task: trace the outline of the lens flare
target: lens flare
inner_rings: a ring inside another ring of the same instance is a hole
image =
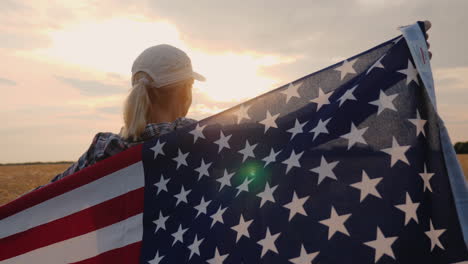
[[[251,160],[253,161],[248,161],[242,164],[239,170],[239,181],[242,182],[247,178],[249,179],[253,179],[252,183],[249,185],[252,189],[256,189],[259,187],[264,186],[265,182],[268,180],[271,174],[269,169],[264,168],[263,163],[259,161],[255,160]]]

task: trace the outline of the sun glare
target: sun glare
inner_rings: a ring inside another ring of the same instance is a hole
[[[203,83],[196,83],[196,89],[205,94],[214,102],[238,102],[260,94],[272,88],[279,80],[266,76],[260,76],[258,72],[262,66],[268,66],[291,61],[291,59],[272,55],[257,54],[252,52],[236,53],[232,52],[216,53],[211,53],[200,47],[191,47],[188,43],[184,43],[176,26],[167,21],[153,22],[142,21],[132,18],[116,18],[111,20],[82,23],[57,31],[48,32],[53,44],[48,49],[35,51],[33,55],[45,59],[56,61],[60,63],[78,65],[94,71],[103,73],[102,76],[109,72],[117,73],[129,79],[132,62],[141,51],[150,46],[165,43],[173,45],[187,52],[192,59],[194,70],[204,75],[208,80]]]
[[[264,92],[272,88],[280,80],[266,76],[259,75],[258,72],[262,66],[269,66],[281,63],[288,60],[276,56],[266,55],[260,55],[245,53],[240,54],[236,53],[229,52],[220,54],[193,53],[192,58],[195,70],[199,72],[207,77],[207,81],[203,83],[197,83],[198,88],[210,97],[213,101],[223,101],[227,102],[232,101],[238,102],[242,100],[251,98]]]
[[[176,27],[166,22],[142,22],[127,18],[116,18],[111,20],[81,23],[77,25],[68,27],[61,30],[48,32],[52,42],[52,46],[44,50],[40,50],[36,51],[36,55],[41,55],[58,61],[67,64],[74,64],[87,67],[98,71],[111,72],[115,72],[126,76],[130,74],[131,64],[141,51],[150,46],[165,43],[180,47],[183,43],[180,40]]]

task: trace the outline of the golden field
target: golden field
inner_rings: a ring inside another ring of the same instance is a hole
[[[72,164],[42,164],[38,165],[10,165],[0,166],[0,205],[10,201],[31,190],[50,181],[54,176],[68,168]]]
[[[54,176],[63,171],[71,165],[69,164],[43,164],[39,165],[14,165],[0,166],[0,205],[10,201],[30,190],[38,186],[49,182]],[[464,171],[465,176],[468,176],[468,154],[458,155],[458,158]]]

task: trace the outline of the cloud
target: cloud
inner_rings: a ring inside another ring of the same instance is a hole
[[[15,33],[3,32],[0,35],[0,48],[5,49],[23,50],[28,49],[35,49],[48,47],[51,43],[51,40],[45,35],[33,32],[29,32],[25,34],[21,32]]]
[[[2,0],[0,3],[0,11],[1,9],[3,13],[7,13],[20,11],[22,10],[29,9],[28,7],[20,3],[17,2],[19,1],[6,0]]]
[[[100,107],[96,109],[96,111],[101,113],[108,114],[118,115],[122,114],[122,107],[118,106],[110,106],[106,107]]]
[[[79,113],[77,114],[71,114],[61,115],[60,118],[66,119],[70,119],[75,120],[73,119],[80,120],[92,121],[99,120],[104,120],[108,119],[103,116],[95,113]]]
[[[56,79],[73,87],[74,88],[79,90],[82,95],[89,96],[103,96],[119,94],[126,92],[127,88],[119,85],[107,84],[99,81],[93,80],[85,80],[73,78],[59,76],[55,76]]]
[[[107,73],[107,76],[113,79],[120,80],[124,80],[124,76],[121,76],[123,75],[116,73],[111,72]]]
[[[381,0],[371,5],[370,0],[354,1],[343,0],[329,1],[322,0],[316,1],[305,0],[288,3],[279,0],[265,1],[251,1],[247,2],[206,0],[194,1],[181,3],[168,0],[151,2],[152,13],[147,13],[155,19],[164,18],[177,26],[184,41],[188,42],[191,46],[212,51],[223,51],[228,50],[239,52],[248,50],[253,51],[286,55],[309,55],[312,59],[330,58],[334,56],[348,57],[398,35],[397,27],[425,19],[430,19],[433,23],[431,42],[435,60],[438,66],[463,66],[468,60],[468,53],[455,52],[464,50],[464,45],[468,40],[468,36],[459,30],[468,27],[468,21],[463,10],[468,10],[468,1],[458,0],[447,2],[433,0],[429,1],[417,0],[405,3],[404,7],[392,1]],[[373,8],[362,8],[366,6]]]
[[[458,92],[465,91],[468,86],[468,67],[455,67],[437,68],[433,70],[436,88],[439,92],[454,91]]]
[[[456,105],[460,105],[466,109],[468,108],[468,103],[466,100],[466,89],[468,86],[468,67],[453,67],[449,68],[438,68],[433,71],[437,101],[443,104]],[[456,115],[461,114],[461,112],[454,112],[452,116]]]
[[[0,79],[0,86],[14,86],[18,84],[15,81],[7,79],[1,78]]]

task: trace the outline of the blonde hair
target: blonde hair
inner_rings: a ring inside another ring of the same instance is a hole
[[[150,122],[151,114],[152,100],[164,107],[170,107],[173,100],[182,99],[177,97],[182,95],[177,93],[182,87],[187,88],[191,87],[193,83],[193,79],[186,80],[154,89],[153,80],[147,73],[139,71],[132,76],[132,88],[124,103],[123,116],[124,125],[120,134],[125,139],[135,141],[141,140],[140,136],[145,129],[146,125]]]
[[[153,81],[151,77],[144,72],[137,72],[132,78],[132,88],[124,103],[123,120],[124,118],[124,126],[121,132],[121,136],[125,139],[131,139],[135,141],[139,139],[140,135],[144,130],[148,122],[151,108],[151,103],[148,91],[149,84]]]

